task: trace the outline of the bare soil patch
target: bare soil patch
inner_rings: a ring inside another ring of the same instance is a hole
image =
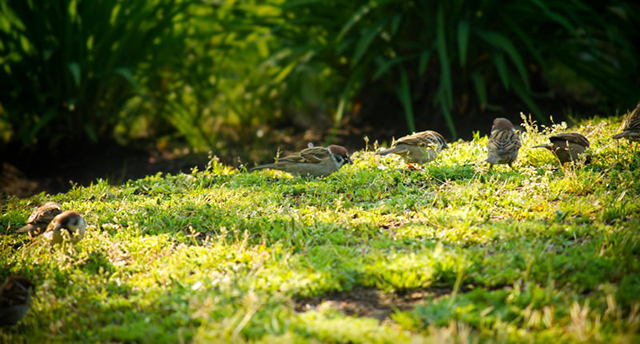
[[[331,308],[350,316],[365,317],[370,317],[382,321],[386,319],[397,310],[402,311],[409,310],[424,302],[427,298],[434,298],[451,293],[451,288],[431,288],[427,290],[420,290],[403,293],[388,293],[372,288],[358,288],[349,291],[327,294],[305,299],[296,300],[295,310],[299,312],[303,312],[319,308]]]

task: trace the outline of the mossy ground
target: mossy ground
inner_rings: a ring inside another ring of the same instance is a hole
[[[448,342],[640,342],[640,170],[640,155],[630,143],[610,140],[622,118],[601,120],[596,118],[572,128],[524,126],[523,145],[515,171],[504,165],[489,171],[481,162],[486,156],[486,135],[469,142],[456,142],[420,171],[411,171],[397,158],[376,156],[365,150],[353,154],[355,163],[324,179],[294,178],[279,172],[246,173],[212,162],[208,170],[178,175],[158,175],[113,186],[104,180],[54,196],[43,194],[25,200],[8,199],[2,206],[0,245],[0,279],[12,274],[23,274],[37,283],[37,297],[28,316],[17,327],[0,329],[0,342],[214,342],[418,342],[425,341]],[[24,223],[35,205],[54,199],[66,208],[81,211],[90,225],[87,238],[74,247],[50,249],[44,242],[12,233]],[[560,167],[549,151],[530,148],[545,141],[550,132],[576,131],[585,134],[591,142],[592,165]],[[383,302],[386,313],[379,316],[349,305],[374,308]]]

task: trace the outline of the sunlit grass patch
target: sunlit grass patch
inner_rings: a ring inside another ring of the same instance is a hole
[[[20,273],[35,281],[37,298],[23,323],[0,331],[0,342],[41,341],[124,341],[147,342],[271,341],[392,342],[465,340],[476,341],[633,341],[638,339],[640,210],[639,161],[626,142],[612,143],[609,139],[620,119],[610,121],[591,120],[569,129],[564,123],[543,128],[530,121],[523,125],[524,144],[514,170],[504,166],[486,171],[486,135],[469,142],[453,142],[436,160],[417,168],[408,167],[401,159],[362,151],[353,153],[354,163],[325,178],[294,178],[279,172],[250,173],[232,169],[213,160],[206,170],[176,175],[155,175],[115,186],[104,180],[57,195],[40,194],[26,200],[8,199],[2,206],[0,246],[0,278]],[[12,234],[25,222],[34,206],[50,199],[84,214],[89,224],[89,235],[75,247],[51,248],[40,239]],[[591,142],[592,163],[560,165],[548,151],[530,149],[552,134],[568,131],[584,133]],[[364,289],[370,297],[385,296],[384,316],[348,311]],[[344,305],[319,301],[307,308],[298,307],[305,300],[322,300],[339,294]],[[393,306],[408,295],[422,295],[409,304]]]

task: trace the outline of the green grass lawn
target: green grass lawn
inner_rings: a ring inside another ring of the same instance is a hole
[[[568,130],[560,124],[547,129],[525,124],[522,149],[514,170],[502,165],[486,171],[486,135],[469,142],[455,142],[421,171],[411,171],[396,157],[379,157],[365,150],[353,154],[355,163],[324,179],[293,178],[277,171],[246,173],[212,162],[207,170],[177,175],[157,175],[115,186],[104,180],[54,196],[41,194],[25,200],[11,198],[1,206],[0,278],[19,273],[35,281],[37,296],[27,317],[17,327],[0,329],[1,343],[84,342],[323,342],[591,342],[640,342],[640,156],[629,143],[610,140],[622,120],[618,118],[610,120],[593,119]],[[89,224],[88,236],[75,247],[50,249],[46,243],[13,233],[25,222],[34,206],[50,199],[84,214]],[[569,165],[562,169],[548,150],[530,148],[545,141],[549,133],[576,131],[589,137],[594,163],[585,167]]]

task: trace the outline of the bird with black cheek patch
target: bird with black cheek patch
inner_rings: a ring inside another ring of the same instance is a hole
[[[52,245],[62,243],[65,238],[65,231],[68,235],[70,242],[74,244],[78,242],[86,235],[87,229],[87,223],[80,213],[76,211],[65,211],[54,218],[47,228],[43,235],[50,243]]]
[[[562,133],[549,137],[549,143],[535,146],[532,148],[545,148],[551,151],[558,159],[563,164],[573,161],[580,161],[586,150],[590,145],[588,139],[583,135],[576,133]],[[584,157],[586,163],[590,163],[591,159],[589,155]]]
[[[448,148],[446,141],[442,135],[434,131],[429,130],[405,136],[392,143],[392,148],[382,150],[376,153],[378,155],[387,155],[392,153],[400,156],[408,163],[415,163],[422,164],[434,160],[442,150]]]
[[[251,168],[249,171],[264,169],[274,169],[284,171],[296,176],[304,176],[325,177],[339,170],[344,165],[351,162],[347,151],[344,147],[336,145],[331,145],[327,147],[316,147],[308,148],[293,154],[279,159],[279,161],[271,164],[262,165]]]
[[[625,119],[623,123],[621,132],[617,134],[611,138],[616,139],[624,138],[630,141],[640,142],[640,101],[636,107]]]
[[[28,233],[30,237],[33,237],[42,234],[54,217],[63,212],[60,205],[55,202],[49,201],[36,208],[29,217],[25,226],[21,228],[16,232],[21,233]]]
[[[493,122],[491,133],[487,144],[488,154],[486,162],[490,164],[490,169],[496,164],[507,164],[513,169],[512,163],[513,164],[517,158],[519,150],[522,145],[519,133],[514,128],[513,124],[507,118],[496,118]]]
[[[29,309],[31,301],[31,291],[34,286],[28,279],[22,276],[9,276],[1,287],[0,285],[0,326],[12,326],[17,324],[27,313]]]

